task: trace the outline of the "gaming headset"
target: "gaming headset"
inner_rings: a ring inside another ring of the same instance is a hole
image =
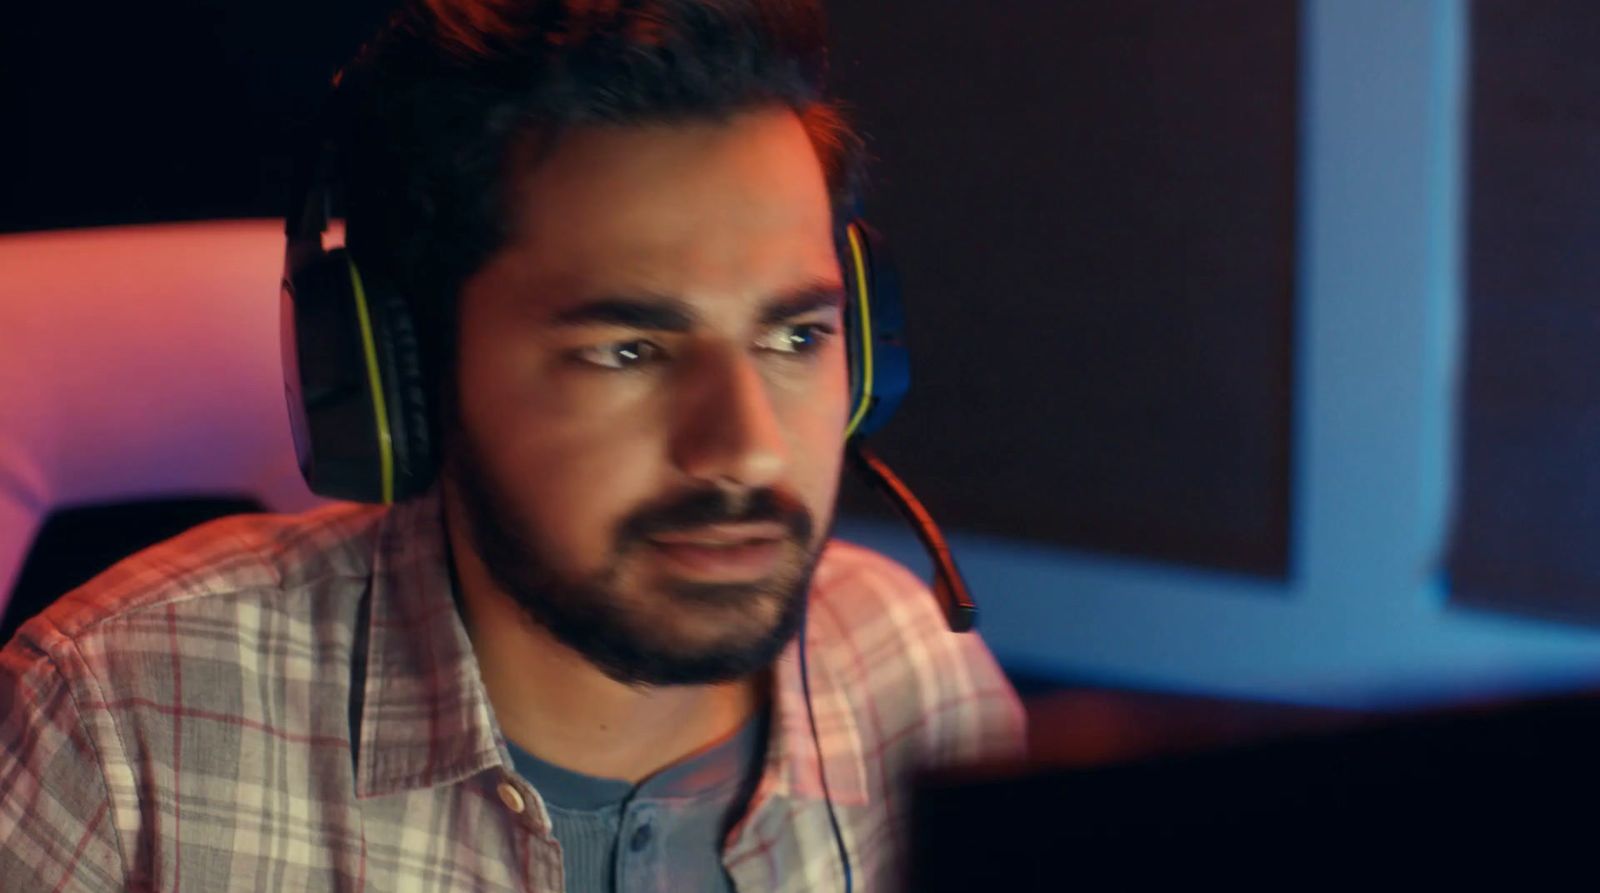
[[[405,296],[364,275],[346,248],[325,248],[336,147],[325,131],[301,164],[292,186],[280,304],[285,392],[300,469],[312,491],[326,497],[387,505],[421,494],[432,485],[440,463],[415,319]],[[850,411],[845,440],[852,467],[869,480],[913,528],[935,564],[934,589],[952,631],[969,631],[976,623],[976,608],[939,528],[913,494],[862,440],[885,425],[909,389],[910,373],[898,279],[881,237],[857,218],[840,226],[836,241],[847,290],[843,319],[849,369]]]

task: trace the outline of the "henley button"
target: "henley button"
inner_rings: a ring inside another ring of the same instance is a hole
[[[514,785],[508,781],[502,781],[499,785],[497,790],[499,798],[509,811],[515,814],[521,814],[525,808],[525,803],[523,797]]]
[[[642,824],[636,830],[631,838],[630,847],[631,851],[636,853],[645,849],[650,844],[653,834],[651,824]]]

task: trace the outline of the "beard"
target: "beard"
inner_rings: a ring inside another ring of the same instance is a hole
[[[812,516],[798,500],[767,488],[736,496],[719,490],[697,491],[634,511],[615,525],[608,554],[600,570],[579,576],[560,570],[538,529],[502,496],[465,432],[458,432],[452,475],[474,547],[494,582],[519,605],[526,617],[615,681],[634,686],[701,685],[738,680],[770,666],[803,625],[808,593],[823,541],[813,544]],[[783,525],[786,557],[768,578],[753,582],[717,583],[650,577],[629,571],[630,560],[653,548],[648,537],[715,523],[769,522]],[[711,635],[686,635],[682,628],[684,620],[697,627],[712,627]]]

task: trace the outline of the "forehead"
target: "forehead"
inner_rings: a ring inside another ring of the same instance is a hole
[[[565,132],[515,183],[507,242],[485,272],[530,300],[546,303],[599,290],[733,298],[748,297],[837,276],[832,237],[832,214],[822,167],[801,122],[793,112],[779,108],[743,112],[723,120],[701,120],[641,126],[587,127]]]

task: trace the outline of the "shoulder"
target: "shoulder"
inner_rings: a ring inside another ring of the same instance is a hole
[[[75,649],[113,629],[159,614],[202,616],[216,609],[230,610],[242,595],[258,599],[336,584],[340,578],[363,579],[370,573],[375,535],[384,510],[341,503],[300,515],[241,515],[212,521],[126,558],[82,586],[62,596],[45,611],[25,624],[8,647],[48,654]]]
[[[968,656],[963,649],[943,647],[964,637],[977,642],[976,636],[953,634],[947,627],[940,608],[928,586],[909,569],[881,553],[840,540],[832,540],[825,549],[814,577],[811,607],[815,624],[825,643],[835,641],[827,632],[833,630],[841,643],[871,655],[880,652],[889,641],[896,643],[893,658],[931,669],[942,669],[945,663],[964,660]]]
[[[0,705],[38,699],[52,717],[78,716],[103,763],[142,766],[165,759],[160,742],[174,716],[225,716],[233,728],[272,726],[283,734],[322,734],[344,716],[344,696],[383,510],[338,504],[299,516],[245,515],[213,521],[131,556],[62,598],[24,625],[0,653]],[[309,697],[295,687],[310,684],[317,690],[309,708],[284,713],[273,706]],[[12,710],[4,721],[29,727],[41,721],[34,710]]]
[[[939,620],[937,607],[927,585],[909,569],[879,552],[835,538],[826,545],[815,572],[813,599],[829,612],[839,614],[841,620],[874,618],[890,612],[890,619],[897,625],[927,626]]]
[[[332,506],[299,516],[246,515],[213,521],[123,560],[26,623],[0,653],[0,740],[29,742],[28,746],[0,754],[0,769],[17,782],[9,796],[51,803],[41,822],[68,843],[75,843],[106,877],[118,877],[120,852],[144,826],[146,810],[176,814],[180,765],[184,791],[195,793],[220,780],[253,778],[238,762],[238,753],[284,742],[338,740],[347,724],[348,666],[384,510],[353,506]],[[14,835],[0,818],[0,865],[26,845],[36,840]],[[67,875],[39,858],[54,878]]]
[[[822,651],[843,686],[860,697],[870,697],[879,713],[916,712],[903,721],[922,728],[933,762],[963,762],[1016,756],[1022,750],[1025,724],[1020,701],[978,633],[952,633],[929,587],[907,568],[878,552],[835,539],[825,550],[814,579],[811,607],[818,651]]]

